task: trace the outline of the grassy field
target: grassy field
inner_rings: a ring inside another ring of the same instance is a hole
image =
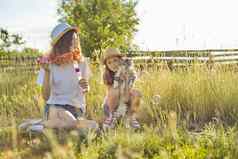
[[[210,70],[205,67],[195,67],[185,71],[183,70],[170,71],[165,69],[143,72],[136,84],[136,88],[140,90],[143,94],[143,98],[138,116],[144,128],[142,131],[136,132],[127,129],[120,125],[114,130],[98,135],[94,132],[86,132],[87,135],[79,136],[75,131],[55,135],[50,131],[46,133],[46,136],[37,136],[20,133],[16,127],[23,119],[41,117],[44,105],[40,92],[40,88],[36,84],[36,74],[19,72],[20,73],[0,73],[0,159],[23,158],[70,159],[78,158],[83,159],[111,159],[115,158],[124,159],[165,159],[169,158],[180,159],[206,159],[221,158],[232,159],[238,158],[238,131],[237,127],[238,115],[238,80],[237,67],[229,68],[224,68],[216,67]],[[87,117],[101,122],[103,113],[102,108],[102,104],[105,93],[105,88],[102,83],[100,70],[92,65],[94,74],[90,82],[91,89],[87,96]],[[156,97],[158,94],[161,97],[159,103]]]

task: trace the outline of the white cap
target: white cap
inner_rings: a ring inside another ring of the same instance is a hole
[[[61,23],[59,24],[55,27],[51,33],[51,40],[52,40],[51,44],[52,46],[56,44],[59,39],[66,33],[71,30],[75,30],[76,32],[78,31],[77,27],[73,27],[66,23]]]

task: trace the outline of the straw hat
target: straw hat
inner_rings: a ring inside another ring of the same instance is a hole
[[[120,49],[114,48],[109,48],[105,50],[102,62],[104,63],[102,64],[106,64],[106,60],[109,58],[114,57],[122,57],[125,55],[122,55],[120,51],[118,50]]]
[[[55,27],[51,33],[51,40],[52,40],[51,44],[52,46],[56,44],[59,39],[66,33],[71,30],[76,30],[74,31],[78,32],[78,28],[77,27],[73,27],[66,23],[61,23],[59,24]]]

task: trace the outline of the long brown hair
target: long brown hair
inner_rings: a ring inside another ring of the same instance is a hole
[[[109,69],[107,65],[105,65],[105,70],[103,74],[103,81],[105,85],[113,85],[113,81],[115,73]]]
[[[113,85],[114,78],[115,72],[111,71],[107,65],[107,62],[106,62],[110,57],[108,57],[109,58],[105,59],[103,63],[104,63],[105,69],[105,70],[103,74],[103,81],[105,85]],[[115,56],[110,56],[113,57],[118,57],[121,61],[123,57],[119,55],[120,56],[117,55],[113,55]]]
[[[79,39],[78,38],[77,32],[75,30],[71,30],[66,33],[59,39],[55,45],[53,45],[51,52],[51,54],[62,54],[74,51],[75,49],[79,49],[81,53],[81,48]]]

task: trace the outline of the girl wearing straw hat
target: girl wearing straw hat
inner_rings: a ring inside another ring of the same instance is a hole
[[[86,59],[84,58],[82,53],[78,36],[78,29],[69,25],[65,23],[59,23],[53,30],[51,34],[51,41],[52,48],[49,54],[39,59],[38,61],[41,66],[41,69],[39,73],[37,83],[42,86],[42,93],[43,97],[46,102],[44,117],[46,121],[45,124],[49,127],[63,127],[67,126],[72,127],[75,123],[75,119],[82,117],[86,109],[85,94],[89,89],[88,81],[90,76],[91,72]],[[59,126],[61,122],[63,125]],[[62,111],[56,111],[60,109]]]
[[[127,89],[123,89],[127,87],[125,87],[121,89],[123,84],[126,80],[130,79],[130,77],[134,78],[135,76],[131,76],[126,72],[121,72],[121,68],[122,68],[126,65],[125,60],[119,50],[114,48],[108,48],[105,52],[104,54],[103,63],[105,66],[105,70],[103,76],[104,83],[107,87],[107,94],[105,98],[104,105],[104,110],[106,118],[105,119],[103,124],[104,128],[114,128],[116,122],[118,118],[123,111],[127,113],[127,126],[129,126],[133,128],[140,128],[140,125],[136,118],[136,114],[138,110],[138,108],[140,104],[140,100],[141,96],[140,92],[130,87]],[[123,110],[122,106],[125,106],[125,111]]]

